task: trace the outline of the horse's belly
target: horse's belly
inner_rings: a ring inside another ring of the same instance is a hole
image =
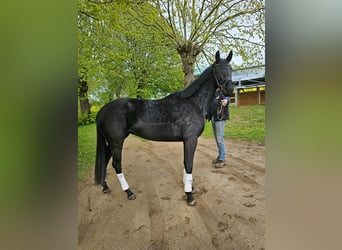
[[[131,129],[131,133],[149,140],[160,141],[181,141],[183,137],[181,130],[177,125],[170,123],[162,124],[154,123],[151,123],[147,124],[137,124],[133,127]]]

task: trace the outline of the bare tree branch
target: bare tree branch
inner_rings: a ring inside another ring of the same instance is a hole
[[[146,0],[140,7],[135,3],[130,2],[136,12],[134,15],[137,20],[145,25],[152,27],[169,39],[175,47],[181,58],[183,63],[183,69],[188,68],[191,75],[196,56],[201,52],[206,59],[210,53],[205,50],[219,46],[222,44],[231,46],[242,53],[250,53],[256,58],[258,53],[262,53],[264,46],[264,0]],[[146,12],[146,8],[141,7],[147,5],[154,6],[156,13],[151,12]],[[114,0],[101,0],[106,2]],[[99,0],[89,0],[92,1],[101,1]],[[155,16],[157,12],[159,17]],[[189,74],[184,71],[185,75]],[[255,45],[255,49],[251,48]],[[259,43],[258,39],[262,40]]]
[[[229,35],[223,34],[216,34],[216,37],[224,37],[226,39],[237,40],[246,42],[250,44],[258,46],[265,47],[265,44],[263,43],[254,42],[245,38],[239,37],[233,35],[228,32],[226,33]]]
[[[86,16],[94,20],[97,20],[98,22],[98,18],[95,17],[84,11],[79,10],[78,12],[80,12],[78,13]]]

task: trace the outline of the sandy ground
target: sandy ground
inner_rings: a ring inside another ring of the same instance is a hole
[[[228,155],[225,167],[216,170],[210,162],[218,155],[214,139],[199,138],[199,142],[195,155],[193,174],[194,185],[197,192],[194,196],[198,204],[194,207],[188,206],[185,200],[182,181],[183,175],[183,144],[176,142],[156,142],[143,140],[130,135],[125,142],[123,153],[123,171],[132,191],[136,194],[137,199],[132,201],[127,199],[125,194],[122,190],[111,165],[108,166],[107,183],[112,190],[111,194],[102,194],[102,186],[95,186],[92,172],[87,180],[79,184],[78,197],[78,220],[79,224],[78,249],[219,249],[264,249],[265,241],[265,169],[264,146],[241,141],[226,140]]]

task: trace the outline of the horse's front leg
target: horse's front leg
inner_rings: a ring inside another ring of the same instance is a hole
[[[193,137],[195,138],[188,138],[183,141],[184,147],[184,170],[185,168],[183,180],[184,186],[184,190],[186,194],[187,197],[187,201],[188,205],[192,206],[196,205],[196,202],[192,194],[192,179],[193,159],[197,144],[197,137]]]

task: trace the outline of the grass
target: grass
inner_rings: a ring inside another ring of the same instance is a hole
[[[225,129],[225,137],[232,139],[239,139],[263,144],[265,141],[265,105],[259,105],[257,106],[242,106],[240,107],[230,106],[230,119],[227,123]],[[91,124],[78,127],[78,178],[81,182],[94,167],[96,150],[96,124]],[[207,122],[202,136],[206,137],[213,137],[211,122]]]
[[[225,137],[232,139],[239,139],[259,143],[264,144],[265,140],[265,105],[258,105],[256,106],[230,106],[230,120],[226,122],[225,133]],[[213,137],[213,134],[211,122],[208,122],[202,135],[202,136],[207,137]]]
[[[96,143],[96,125],[95,123],[87,125],[81,126],[78,127],[78,178],[80,181],[84,180],[87,175],[92,168],[93,170],[95,165]]]

